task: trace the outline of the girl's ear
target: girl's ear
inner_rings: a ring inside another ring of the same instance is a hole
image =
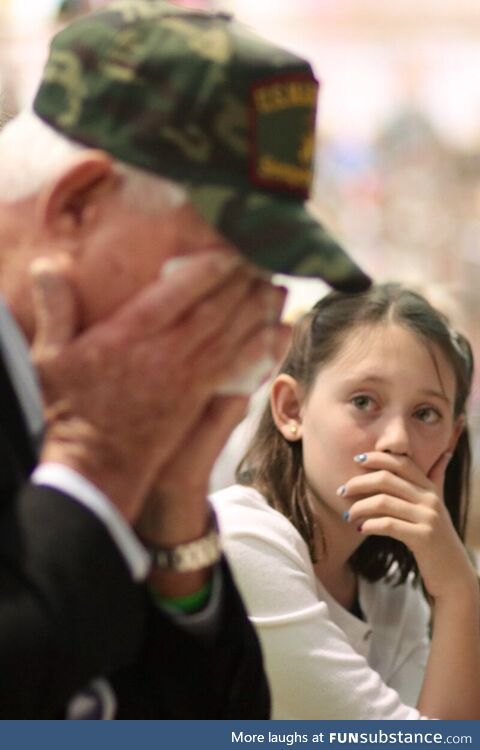
[[[447,449],[452,455],[455,450],[457,443],[464,428],[466,420],[465,415],[461,414],[455,421],[448,445]]]
[[[302,429],[301,408],[303,399],[300,386],[294,378],[286,374],[281,374],[275,378],[271,387],[270,396],[270,400],[272,415],[274,421],[277,428],[286,439],[290,441],[296,441],[302,439]]]

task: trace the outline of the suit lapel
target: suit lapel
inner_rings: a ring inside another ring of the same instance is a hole
[[[24,416],[20,406],[14,389],[11,383],[2,357],[0,355],[0,423],[2,455],[8,459],[2,462],[1,470],[1,481],[3,486],[9,474],[13,473],[17,483],[18,479],[25,479],[30,473],[36,462],[34,445],[29,435]]]

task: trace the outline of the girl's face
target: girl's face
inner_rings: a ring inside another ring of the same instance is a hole
[[[321,498],[324,504],[341,515],[351,502],[336,495],[336,490],[351,477],[363,472],[353,459],[356,454],[372,451],[382,451],[406,455],[427,475],[443,453],[454,448],[459,426],[453,415],[456,387],[454,371],[439,349],[433,346],[429,348],[407,328],[395,324],[370,326],[352,331],[334,359],[321,369],[308,396],[301,407],[299,433],[303,441],[304,464],[307,481],[316,496]]]

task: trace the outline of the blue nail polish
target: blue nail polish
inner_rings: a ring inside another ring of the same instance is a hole
[[[361,453],[356,455],[355,455],[353,460],[356,462],[361,463],[365,462],[367,459],[367,454],[365,453]]]
[[[341,485],[336,491],[337,496],[342,496],[345,494],[346,490],[346,485]]]
[[[350,520],[349,519],[349,511],[344,511],[343,514],[343,519],[346,521]]]

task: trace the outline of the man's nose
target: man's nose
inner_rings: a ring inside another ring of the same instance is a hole
[[[375,450],[409,456],[411,455],[411,443],[407,424],[404,417],[398,415],[384,420],[375,448]]]

